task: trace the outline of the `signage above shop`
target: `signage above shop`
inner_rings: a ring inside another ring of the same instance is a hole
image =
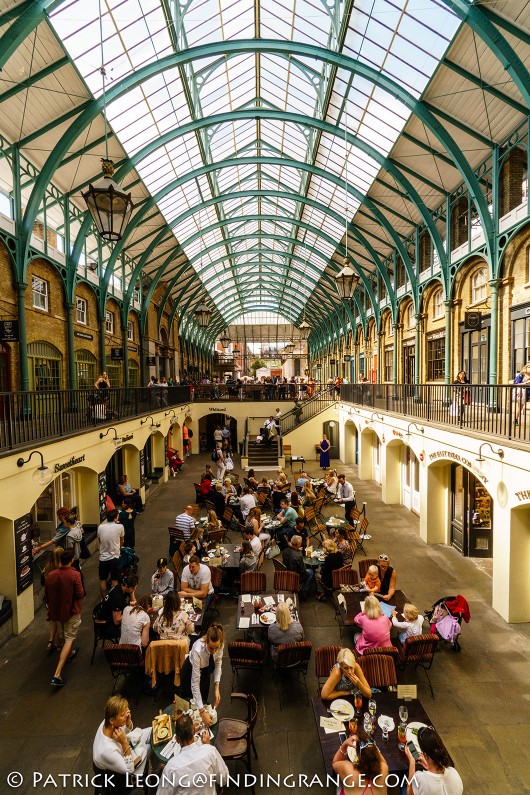
[[[128,433],[130,434],[123,435],[121,438],[122,442],[125,442],[130,440],[133,439],[134,435],[133,433]]]
[[[445,333],[445,329],[443,330],[431,333],[426,335],[428,340],[432,340],[441,338],[445,337],[446,331]]]
[[[6,321],[0,321],[0,342],[19,342],[19,320],[10,321],[12,320],[8,320]]]
[[[469,470],[484,483],[488,482],[488,478],[477,468],[476,464],[464,456],[461,455],[452,451],[444,450],[440,450],[429,454],[429,458],[431,461],[442,458],[443,459],[447,458],[461,464]]]
[[[124,356],[124,353],[123,348],[112,348],[111,351],[111,360],[114,361],[119,361],[123,360]]]
[[[226,407],[221,408],[219,407],[210,407],[209,410],[210,412],[219,413],[226,413],[227,411]]]
[[[155,366],[156,364],[156,357],[154,356],[146,356],[146,365],[149,366]]]
[[[54,467],[54,473],[58,473],[75,465],[84,462],[86,457],[84,453],[83,455],[79,456],[72,456],[67,462],[61,463],[56,463]]]
[[[74,331],[74,337],[75,337],[87,340],[93,340],[93,335],[89,333],[80,331]]]
[[[127,350],[133,352],[137,352],[138,349],[136,345],[127,345]]]

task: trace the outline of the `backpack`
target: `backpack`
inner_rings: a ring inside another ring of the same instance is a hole
[[[193,438],[193,431],[190,429],[188,429],[188,438]]]
[[[218,452],[216,448],[212,453],[211,455],[211,459],[213,462],[217,462],[218,460]]]

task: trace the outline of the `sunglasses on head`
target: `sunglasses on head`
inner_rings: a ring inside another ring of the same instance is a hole
[[[387,555],[383,554],[382,554],[378,556],[378,558],[379,560],[388,562],[389,558]]]
[[[370,738],[365,741],[360,740],[359,747],[359,753],[361,753],[363,749],[375,745],[375,742],[371,739]]]
[[[434,732],[436,731],[433,726],[429,725],[430,726],[424,725],[418,729],[418,738],[427,730]]]

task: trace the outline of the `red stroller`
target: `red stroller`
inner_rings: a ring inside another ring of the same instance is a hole
[[[461,595],[443,597],[435,602],[431,610],[425,611],[425,618],[430,622],[431,633],[436,634],[451,645],[455,652],[461,652],[461,647],[458,639],[461,631],[461,624],[463,619],[467,624],[470,619],[470,610],[467,600]]]

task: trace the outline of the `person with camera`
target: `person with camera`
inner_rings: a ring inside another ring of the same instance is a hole
[[[418,729],[417,737],[420,753],[417,760],[415,759],[408,742],[405,746],[405,752],[409,766],[408,775],[409,783],[406,790],[407,795],[435,795],[442,792],[446,795],[461,795],[463,791],[462,779],[456,770],[452,759],[439,736],[432,726],[423,726]],[[416,761],[425,769],[416,773]]]
[[[342,783],[340,795],[362,795],[371,792],[386,795],[387,791],[386,781],[389,774],[388,765],[375,743],[363,730],[358,729],[357,733],[347,738],[339,747],[333,759],[333,770],[339,777]],[[350,748],[354,749],[352,755],[348,754]]]
[[[152,595],[156,594],[165,596],[170,592],[174,590],[174,576],[172,571],[168,569],[168,560],[164,557],[160,557],[157,562],[157,569],[152,576],[151,581],[151,585]]]

